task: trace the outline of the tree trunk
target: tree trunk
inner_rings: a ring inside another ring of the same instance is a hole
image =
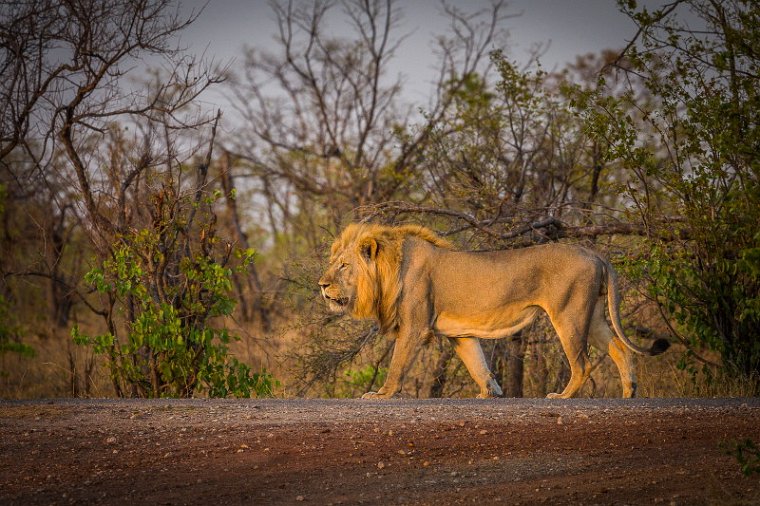
[[[505,397],[520,398],[524,397],[523,388],[524,364],[525,348],[521,334],[511,337],[506,340],[506,358],[502,362],[505,366],[506,370],[501,371],[502,386]]]
[[[433,371],[433,380],[428,393],[428,397],[433,398],[438,398],[442,397],[443,392],[447,379],[447,375],[446,373],[448,365],[453,355],[453,347],[447,345],[443,350],[436,363],[436,365]]]
[[[498,382],[502,388],[504,397],[516,398],[520,398],[524,396],[523,384],[525,347],[523,341],[522,331],[513,336],[495,341],[491,354],[490,368]]]
[[[250,248],[247,234],[244,232],[235,196],[236,189],[231,174],[231,157],[229,152],[225,152],[220,167],[220,178],[223,188],[229,212],[238,244],[244,249]],[[252,262],[245,271],[249,274],[245,278],[250,296],[253,300],[251,305],[255,313],[259,315],[261,327],[266,332],[271,331],[271,320],[269,312],[263,301],[263,290],[256,266]],[[248,302],[241,283],[238,278],[237,273],[233,273],[233,278],[236,289],[241,299],[242,313],[244,320],[250,321],[251,315],[248,310]]]
[[[562,392],[570,380],[571,374],[569,363],[564,353],[559,353],[559,369],[554,383],[555,387],[553,391],[558,393]]]
[[[548,387],[548,368],[546,363],[545,350],[543,346],[538,342],[532,343],[533,351],[531,354],[533,358],[533,375],[536,381],[536,390],[539,396],[542,397],[546,396]]]

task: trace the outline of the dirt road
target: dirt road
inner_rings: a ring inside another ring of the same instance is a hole
[[[744,477],[735,458],[726,454],[723,446],[748,437],[760,443],[760,399],[722,400],[580,400],[564,401],[499,399],[495,400],[364,401],[290,400],[71,401],[0,402],[0,504],[372,504],[616,504],[760,504],[760,475]]]

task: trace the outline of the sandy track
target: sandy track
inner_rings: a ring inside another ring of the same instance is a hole
[[[429,400],[421,401],[255,400],[71,400],[0,402],[0,504],[346,504],[621,504],[760,504],[760,475],[744,477],[735,458],[726,454],[723,446],[748,437],[760,443],[760,399],[716,400]]]

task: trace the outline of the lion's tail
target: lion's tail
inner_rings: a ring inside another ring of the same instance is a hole
[[[656,339],[650,349],[640,347],[631,341],[624,333],[619,313],[620,301],[620,295],[618,290],[617,275],[613,267],[609,262],[605,262],[605,266],[607,273],[607,281],[608,309],[613,328],[618,337],[626,347],[635,352],[640,354],[652,356],[658,355],[669,349],[670,343],[665,339]]]

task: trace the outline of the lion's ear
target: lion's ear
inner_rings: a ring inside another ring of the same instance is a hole
[[[373,238],[366,238],[361,241],[359,246],[361,255],[368,261],[374,261],[378,252],[379,246],[378,242]]]

